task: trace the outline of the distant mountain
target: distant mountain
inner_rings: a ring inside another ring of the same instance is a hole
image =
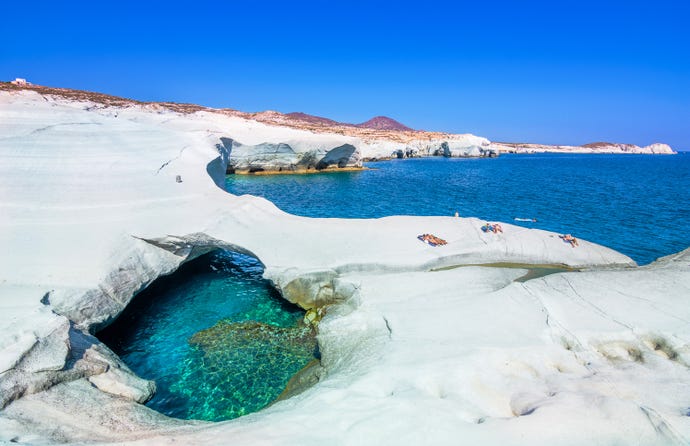
[[[285,116],[291,119],[309,123],[314,124],[328,126],[334,126],[343,125],[343,124],[331,119],[326,118],[312,115],[300,112],[293,112],[285,114]]]
[[[355,124],[343,123],[330,119],[299,112],[291,112],[284,115],[289,119],[303,122],[315,125],[326,126],[343,126],[379,130],[406,131],[414,131],[414,130],[389,117],[382,116],[378,116],[360,124]]]
[[[408,131],[414,131],[410,128],[391,118],[383,116],[377,116],[365,122],[360,124],[356,124],[355,126],[361,128],[366,128],[380,130],[385,130]]]

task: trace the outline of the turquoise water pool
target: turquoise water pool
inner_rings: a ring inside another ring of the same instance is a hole
[[[218,251],[185,264],[171,276],[159,279],[137,296],[113,325],[98,333],[98,337],[119,355],[132,370],[142,377],[156,381],[157,391],[148,406],[166,415],[179,418],[215,421],[230,419],[259,410],[274,401],[284,389],[290,378],[318,355],[315,339],[311,329],[302,325],[303,311],[285,301],[261,276],[263,269],[256,259],[237,253]]]
[[[431,158],[394,160],[366,164],[374,170],[330,174],[275,176],[227,176],[226,189],[233,194],[250,194],[265,197],[287,212],[308,217],[374,218],[392,215],[451,215],[472,216],[564,233],[608,246],[630,256],[640,264],[646,264],[659,257],[680,251],[690,246],[690,155],[657,156],[641,155],[582,155],[537,154],[533,155],[505,155],[492,159],[457,159]],[[538,219],[536,223],[515,221],[514,217]]]

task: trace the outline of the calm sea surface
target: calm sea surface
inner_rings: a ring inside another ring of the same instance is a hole
[[[302,216],[319,217],[373,218],[394,215],[452,215],[457,211],[463,216],[471,216],[564,233],[608,246],[628,255],[640,264],[646,264],[659,257],[680,251],[690,246],[690,154],[667,156],[632,155],[582,155],[536,154],[532,155],[504,155],[494,159],[464,159],[424,158],[368,163],[369,171],[325,174],[274,176],[227,176],[226,189],[233,194],[250,194],[265,197],[287,212]],[[515,218],[537,218],[537,223],[515,222]]]

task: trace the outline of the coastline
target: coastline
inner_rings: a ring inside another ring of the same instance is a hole
[[[353,171],[361,167],[361,163],[404,158],[420,158],[437,156],[450,157],[496,157],[503,153],[626,154],[678,154],[666,144],[655,143],[645,147],[628,144],[604,142],[587,144],[580,146],[496,142],[470,134],[457,134],[419,130],[406,130],[364,128],[328,120],[324,122],[292,116],[273,111],[249,113],[231,109],[218,109],[192,104],[182,104],[167,102],[143,102],[99,93],[33,85],[14,85],[8,82],[0,82],[0,90],[12,93],[33,92],[57,100],[65,100],[86,103],[91,107],[107,109],[138,107],[160,113],[165,111],[179,113],[183,115],[206,114],[215,115],[217,122],[224,117],[239,119],[246,127],[265,126],[284,129],[282,147],[267,141],[253,140],[253,137],[243,138],[241,143],[234,141],[222,142],[229,145],[230,171],[234,169],[236,174],[259,174],[262,170],[267,175],[299,174],[316,173],[303,166],[325,161],[327,165],[342,165]],[[323,137],[355,147],[351,153],[314,151],[313,144],[290,146],[290,131],[300,133],[308,132],[313,140]]]
[[[556,145],[552,145],[529,143],[507,143],[497,142],[493,144],[502,153],[528,154],[541,153],[587,154],[636,154],[659,155],[670,155],[678,153],[669,146],[665,144],[656,143],[643,147],[631,144],[609,143],[611,142],[586,144],[582,146]]]
[[[482,219],[445,217],[390,217],[373,220],[311,219],[288,215],[261,198],[232,196],[217,186],[224,180],[229,152],[218,136],[243,131],[232,118],[151,112],[144,108],[87,110],[82,103],[46,102],[41,97],[0,95],[0,128],[7,137],[1,143],[3,186],[12,193],[13,203],[2,203],[6,217],[0,241],[13,256],[2,258],[0,284],[3,324],[0,387],[21,389],[0,413],[0,440],[32,442],[106,442],[218,444],[229,437],[241,444],[275,438],[281,444],[304,444],[305,435],[319,443],[334,438],[374,445],[401,437],[400,444],[454,444],[461,437],[483,444],[544,444],[636,439],[649,444],[679,443],[690,434],[690,424],[679,408],[688,400],[688,304],[681,298],[690,292],[690,250],[644,268],[634,268],[631,259],[605,247],[582,241],[579,249],[571,249],[545,231],[523,229],[506,223],[500,238],[481,233]],[[144,286],[201,253],[218,248],[240,250],[256,256],[265,266],[265,275],[287,299],[309,309],[330,308],[318,327],[324,377],[313,387],[255,414],[225,423],[201,423],[167,419],[139,404],[151,390],[87,333],[94,327],[110,322]],[[468,266],[479,263],[528,263],[592,268],[585,272],[556,274],[523,283],[514,283],[522,271]],[[416,234],[431,231],[450,242],[441,249],[419,243]],[[262,127],[256,139],[282,141],[283,133]],[[469,267],[430,273],[428,269],[453,264]],[[328,240],[327,247],[313,240]]]
[[[348,172],[356,172],[369,170],[373,169],[363,166],[361,167],[332,167],[321,169],[280,169],[252,171],[244,170],[238,170],[228,169],[227,174],[232,175],[263,176],[266,175],[294,175],[317,174],[326,174]]]

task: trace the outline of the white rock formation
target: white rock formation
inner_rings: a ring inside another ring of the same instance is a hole
[[[394,217],[372,220],[310,219],[285,214],[264,199],[232,196],[221,190],[231,140],[252,146],[268,144],[310,147],[324,140],[297,131],[207,112],[182,114],[151,106],[109,107],[42,96],[32,92],[0,92],[0,379],[0,440],[31,443],[70,442],[133,442],[141,444],[459,444],[687,444],[690,437],[690,304],[690,250],[639,269],[625,255],[585,241],[574,249],[551,233],[504,224],[504,234],[482,233],[480,220],[445,217]],[[326,309],[317,335],[323,357],[316,386],[255,414],[221,424],[171,420],[139,404],[154,388],[136,376],[88,332],[113,320],[139,290],[188,259],[218,247],[253,253],[266,265],[265,274],[287,298],[309,308]],[[589,272],[557,274],[523,283],[513,281],[526,270],[471,266],[439,270],[443,267],[501,262],[599,267]],[[449,241],[444,247],[429,247],[415,237],[429,232]],[[333,136],[324,146],[338,147]]]
[[[321,170],[329,168],[361,167],[361,158],[358,146],[360,141],[356,138],[333,134],[323,133],[317,134],[292,128],[272,126],[242,118],[207,112],[199,112],[197,117],[203,121],[207,121],[216,127],[214,131],[224,135],[220,140],[228,154],[228,162],[230,169],[238,173],[269,171],[274,172],[296,172],[310,170]]]
[[[644,147],[643,146],[643,150],[652,154],[672,154],[676,153],[669,145],[661,143],[654,143]]]
[[[607,154],[674,154],[676,153],[668,144],[656,143],[642,147],[630,144],[610,143],[594,143],[581,146],[555,145],[532,144],[510,143],[491,143],[491,147],[499,152],[506,153],[538,153],[551,152],[556,153]]]
[[[298,172],[312,170],[322,170],[330,168],[362,167],[359,149],[355,146],[359,143],[356,139],[333,135],[316,135],[295,131],[296,135],[294,140],[285,140],[283,134],[277,142],[264,141],[257,144],[246,144],[227,138],[222,139],[230,150],[229,167],[233,173],[276,172]]]
[[[456,157],[470,157],[493,156],[499,153],[492,146],[488,139],[470,134],[459,134],[457,135],[450,135],[446,138],[414,139],[405,142],[401,142],[383,139],[369,140],[361,144],[362,159],[370,160],[380,160],[394,158],[435,156]]]

